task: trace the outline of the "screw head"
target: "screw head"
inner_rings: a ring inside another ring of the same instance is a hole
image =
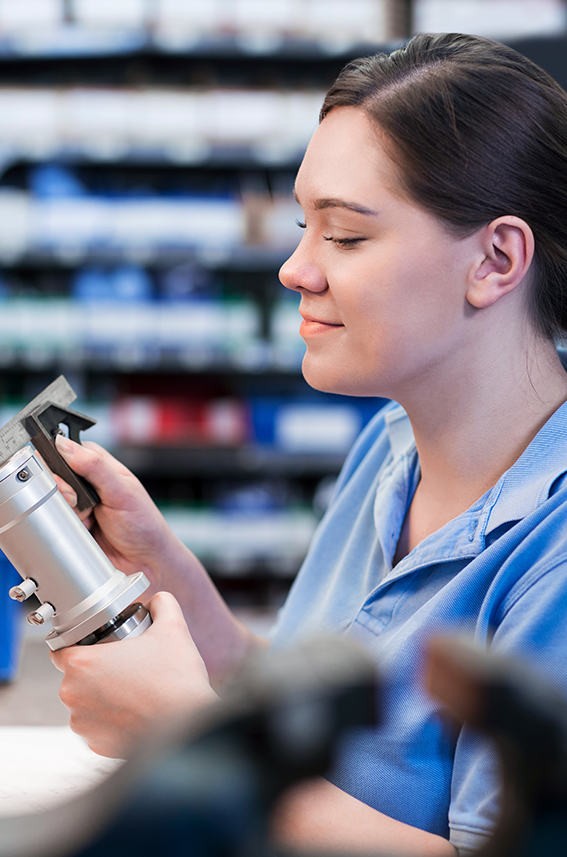
[[[25,468],[20,471],[19,471],[17,475],[17,479],[22,482],[24,482],[28,480],[30,476],[30,474],[29,469]]]

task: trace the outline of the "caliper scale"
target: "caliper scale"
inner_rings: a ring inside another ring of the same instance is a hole
[[[68,408],[77,396],[62,374],[0,429],[0,548],[24,580],[10,590],[10,597],[21,602],[34,594],[41,604],[26,617],[31,624],[42,625],[50,619],[52,627],[45,639],[52,651],[74,644],[88,645],[140,635],[151,623],[151,616],[141,603],[133,603],[150,585],[142,572],[127,576],[112,565],[98,544],[58,491],[52,472],[64,479],[76,491],[78,511],[89,509],[99,502],[99,497],[91,485],[71,469],[56,448],[55,438],[65,424],[71,439],[80,442],[80,432],[94,425],[96,421]]]

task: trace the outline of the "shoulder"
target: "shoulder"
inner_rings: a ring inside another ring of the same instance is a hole
[[[567,692],[567,556],[567,541],[565,537],[567,526],[567,488],[563,485],[523,519],[507,530],[486,552],[486,556],[494,552],[502,557],[502,563],[491,580],[479,619],[478,627],[488,626],[490,645],[502,652],[524,657],[538,665],[542,673],[547,673]]]

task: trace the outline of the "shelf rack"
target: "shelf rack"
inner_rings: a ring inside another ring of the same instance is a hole
[[[291,403],[327,403],[307,388],[300,375],[298,351],[288,361],[271,359],[274,310],[278,300],[277,270],[292,249],[291,243],[274,248],[260,242],[213,248],[178,246],[137,247],[58,245],[7,250],[0,238],[0,303],[16,297],[69,299],[72,278],[81,267],[95,267],[107,272],[128,264],[147,272],[155,290],[164,273],[188,265],[208,273],[215,289],[224,296],[245,295],[258,307],[258,339],[255,362],[179,352],[144,357],[140,351],[96,353],[78,349],[58,354],[35,344],[24,350],[0,348],[0,392],[3,402],[28,400],[62,369],[78,390],[82,409],[127,397],[171,395],[226,397],[243,401],[255,396],[279,397],[283,407]],[[149,29],[108,34],[105,40],[69,26],[57,34],[0,39],[0,88],[50,88],[59,92],[71,88],[126,89],[131,92],[154,89],[211,93],[220,90],[323,92],[348,59],[396,47],[411,27],[411,3],[400,1],[397,37],[380,43],[285,38],[247,38],[229,33],[166,44]],[[111,445],[117,456],[136,472],[168,510],[200,511],[204,502],[224,510],[228,498],[242,503],[252,490],[275,486],[266,506],[246,511],[261,516],[290,508],[304,510],[303,526],[313,525],[323,505],[313,511],[313,498],[328,491],[347,451],[291,451],[249,436],[240,445],[125,443],[115,439]],[[268,195],[291,183],[308,139],[299,144],[202,140],[184,147],[125,143],[121,145],[59,142],[45,149],[32,138],[24,145],[0,144],[1,186],[27,191],[32,170],[52,162],[96,188],[118,175],[129,189],[134,179],[146,185],[192,181],[205,186],[225,179],[239,190]],[[263,557],[251,550],[249,563],[240,555],[237,563],[209,556],[211,570],[234,598],[278,600],[299,565],[298,556]],[[548,39],[523,39],[513,45],[545,67],[563,84],[567,86],[566,37],[562,35]],[[128,312],[125,305],[116,303],[116,314]]]

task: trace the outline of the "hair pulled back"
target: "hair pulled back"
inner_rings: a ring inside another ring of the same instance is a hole
[[[525,220],[535,234],[535,251],[530,309],[534,323],[546,337],[567,332],[567,94],[545,71],[512,49],[481,37],[456,34],[420,34],[392,54],[381,54],[352,61],[344,68],[326,96],[320,115],[320,121],[336,106],[359,106],[386,135],[388,154],[398,166],[402,185],[411,199],[445,223],[453,232],[464,237],[502,215],[515,215]]]

